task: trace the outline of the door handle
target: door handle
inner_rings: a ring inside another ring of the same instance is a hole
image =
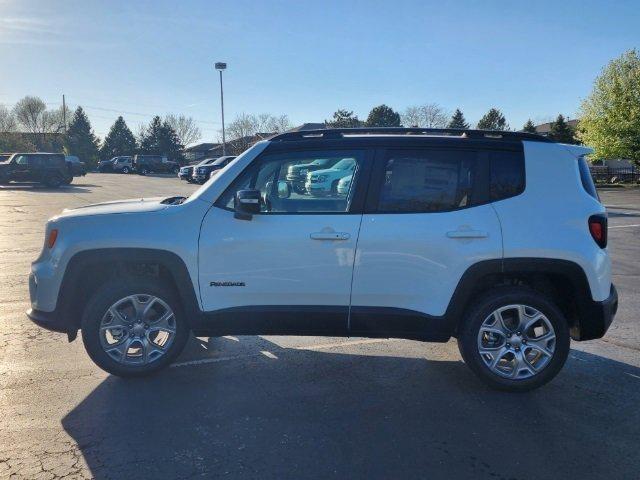
[[[448,238],[484,238],[488,237],[488,233],[483,231],[469,230],[456,230],[454,231],[450,231],[446,233]]]
[[[316,240],[347,240],[351,237],[349,233],[341,232],[316,232],[310,234],[310,238]]]

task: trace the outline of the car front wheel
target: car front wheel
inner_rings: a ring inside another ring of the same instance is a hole
[[[169,365],[181,352],[187,340],[189,330],[179,303],[170,290],[154,280],[140,279],[113,281],[99,288],[89,301],[83,315],[81,325],[83,342],[89,355],[98,366],[111,374],[123,377],[133,377],[149,375]]]
[[[558,308],[547,296],[525,287],[502,287],[479,298],[478,303],[468,311],[464,319],[458,341],[459,349],[466,364],[486,383],[493,388],[509,391],[527,391],[540,387],[556,376],[563,366],[567,358],[570,345],[570,337],[566,319]]]

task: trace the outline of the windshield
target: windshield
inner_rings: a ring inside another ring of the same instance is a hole
[[[338,170],[348,170],[352,168],[355,164],[355,160],[353,159],[348,158],[346,159],[342,159],[331,168]]]

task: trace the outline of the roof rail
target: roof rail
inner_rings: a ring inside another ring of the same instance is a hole
[[[552,139],[536,134],[521,132],[466,129],[456,129],[420,128],[414,127],[410,128],[396,127],[372,127],[370,128],[331,128],[281,133],[270,138],[271,141],[291,141],[309,139],[336,139],[351,135],[361,136],[364,135],[401,135],[444,136],[477,139],[520,140],[554,143]]]

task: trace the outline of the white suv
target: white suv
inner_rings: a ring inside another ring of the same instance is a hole
[[[30,274],[31,319],[43,327],[67,333],[72,340],[80,328],[87,353],[104,370],[120,376],[146,375],[168,365],[181,352],[190,331],[198,335],[307,335],[391,337],[440,342],[456,337],[463,359],[475,373],[492,387],[520,391],[538,387],[557,375],[567,357],[571,338],[580,341],[603,337],[616,312],[618,299],[611,281],[611,264],[607,246],[607,216],[594,188],[584,157],[590,148],[558,144],[536,135],[507,132],[413,129],[338,129],[282,134],[248,149],[190,197],[112,202],[67,210],[47,223],[44,247]],[[290,172],[319,158],[332,166],[348,158],[353,165],[349,186],[317,198],[291,187]]]
[[[342,178],[352,175],[355,170],[357,163],[354,158],[346,158],[339,161],[329,169],[323,169],[308,173],[305,185],[306,190],[309,194],[322,196],[331,195],[336,195],[339,183]]]

